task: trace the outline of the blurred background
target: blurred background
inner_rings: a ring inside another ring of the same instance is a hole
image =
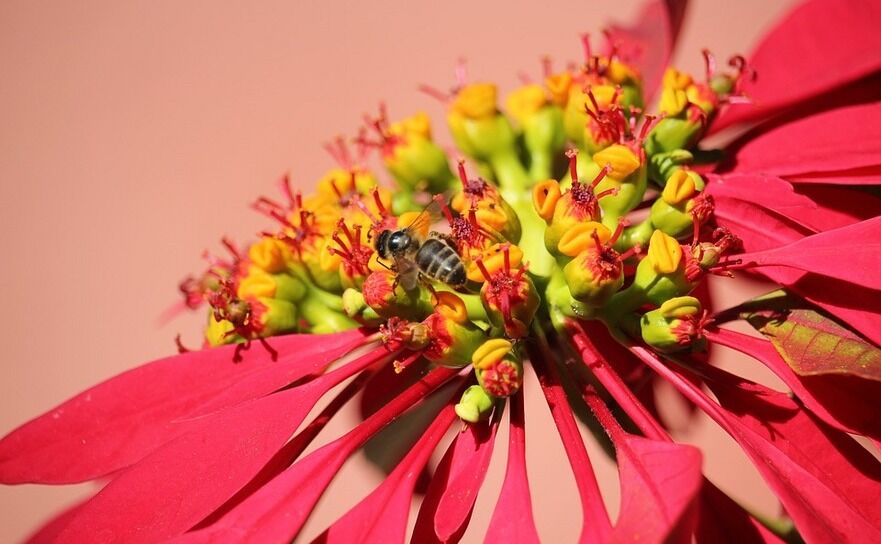
[[[435,132],[444,141],[441,106],[415,90],[418,83],[449,87],[457,58],[466,57],[472,80],[495,80],[504,92],[516,86],[518,72],[540,75],[540,57],[547,54],[559,63],[580,58],[579,33],[597,33],[605,22],[633,17],[640,2],[619,0],[523,2],[517,1],[419,3],[400,0],[302,2],[97,1],[59,2],[4,0],[0,5],[0,242],[3,252],[0,280],[4,293],[0,323],[0,430],[3,434],[86,387],[137,364],[175,351],[173,336],[180,331],[186,344],[198,345],[202,316],[186,315],[163,327],[156,324],[159,315],[177,300],[176,283],[186,274],[202,269],[201,251],[218,249],[222,234],[245,241],[265,223],[246,207],[257,195],[274,192],[277,178],[286,171],[305,188],[333,164],[319,144],[339,134],[353,135],[363,114],[385,100],[393,118],[423,109],[435,117]],[[580,525],[577,495],[544,401],[532,393],[527,400],[529,468],[539,531],[549,541],[573,541]],[[687,15],[675,64],[702,73],[701,49],[707,47],[722,57],[745,52],[793,2],[697,0]],[[706,448],[705,467],[717,483],[751,506],[772,513],[776,503],[745,459],[712,424],[702,420],[677,437]],[[0,542],[18,541],[53,512],[96,488],[86,484],[62,488],[26,486],[0,488]],[[382,475],[360,457],[350,462],[331,496],[322,503],[306,532],[313,535],[377,483]],[[480,541],[503,476],[506,434],[499,435],[493,469],[481,494],[468,542]],[[594,452],[607,500],[617,511],[617,474],[601,453]],[[327,432],[335,437],[352,422],[347,413]]]

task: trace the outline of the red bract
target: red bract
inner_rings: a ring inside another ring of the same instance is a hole
[[[547,63],[545,87],[527,84],[508,97],[508,117],[499,109],[494,84],[468,84],[463,65],[450,92],[431,91],[445,103],[453,140],[487,180],[455,175],[424,114],[390,123],[384,105],[374,126],[383,141],[355,140],[358,153],[350,153],[342,138],[329,147],[338,164],[307,198],[281,183],[286,206],[264,197],[254,206],[280,224],[242,252],[230,245],[235,263],[218,262],[182,289],[187,307],[212,306],[205,341],[214,347],[154,361],[99,384],[15,430],[0,442],[0,482],[57,484],[107,479],[99,493],[54,518],[33,536],[35,542],[288,542],[297,538],[344,464],[360,450],[381,454],[386,477],[367,497],[353,497],[314,542],[405,542],[437,542],[539,542],[526,459],[527,413],[524,376],[535,376],[563,446],[582,509],[578,542],[881,542],[881,462],[852,435],[881,444],[877,400],[881,394],[881,100],[881,3],[868,0],[808,0],[772,29],[751,57],[732,56],[726,67],[707,51],[705,79],[666,68],[684,17],[685,1],[648,2],[636,24],[610,28],[605,54],[596,54],[585,37],[585,61],[556,74]],[[782,506],[782,513],[752,512],[730,497],[702,471],[703,451],[676,441],[700,413],[709,417],[742,449]],[[617,461],[621,504],[613,517],[604,501],[578,419],[582,418]],[[720,310],[705,278],[757,274],[780,289]],[[731,348],[780,378],[784,392],[714,366],[717,347]],[[492,513],[477,508],[499,431],[508,431],[506,474]],[[361,422],[347,432],[309,450],[331,419],[358,394]],[[659,387],[671,388],[687,412],[675,428],[663,418]],[[379,186],[365,164],[373,147],[398,185],[395,191]],[[701,148],[703,135],[735,125],[745,130],[720,150]],[[485,536],[468,533],[474,516],[491,520]],[[447,224],[434,233],[429,224],[437,204]],[[657,117],[643,99],[658,94]],[[734,320],[756,333],[735,332]]]

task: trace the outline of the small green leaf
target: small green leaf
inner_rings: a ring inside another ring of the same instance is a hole
[[[780,311],[763,311],[741,314],[750,324],[769,339],[783,358],[795,373],[804,376],[829,374],[852,375],[881,382],[881,350],[831,319],[809,309],[798,308]]]

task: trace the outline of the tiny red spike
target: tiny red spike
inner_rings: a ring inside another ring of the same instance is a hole
[[[579,183],[577,168],[577,150],[573,149],[568,149],[565,153],[569,160],[570,175],[572,179],[572,183],[575,184]]]
[[[598,184],[612,171],[610,165],[606,164],[600,171],[591,183],[590,185],[591,189],[595,189]]]

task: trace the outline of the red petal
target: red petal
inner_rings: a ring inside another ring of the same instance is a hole
[[[723,208],[728,203],[725,199],[734,199],[744,201],[749,205],[758,206],[793,220],[805,227],[813,230],[809,218],[807,224],[804,217],[811,218],[818,214],[819,206],[809,198],[796,192],[790,183],[777,177],[763,174],[727,174],[719,176],[710,174],[705,194],[711,195],[717,200],[721,199]],[[760,199],[755,197],[761,195]]]
[[[739,544],[745,542],[760,542],[770,544],[783,544],[783,540],[770,531],[746,512],[741,506],[707,480],[705,480],[700,496],[700,513],[695,531],[695,538],[696,542]]]
[[[351,363],[308,383],[183,424],[189,430],[118,476],[81,509],[62,534],[62,538],[72,542],[95,540],[138,542],[154,542],[178,535],[189,529],[221,505],[252,479],[293,433],[323,394],[351,376],[389,355],[380,347]]]
[[[881,301],[876,290],[814,274],[807,274],[794,268],[769,266],[755,270],[844,322],[870,340],[881,346]],[[715,218],[720,225],[728,226],[742,239],[745,251],[758,251],[778,247],[803,238],[809,231],[764,209],[757,204],[734,198],[721,197],[716,199]]]
[[[723,405],[716,404],[698,387],[683,379],[680,372],[667,367],[645,348],[633,346],[632,350],[646,363],[690,398],[737,441],[776,494],[806,540],[820,542],[867,542],[881,539],[881,531],[873,524],[881,515],[881,504],[877,500],[877,482],[881,476],[881,466],[875,458],[846,434],[837,431],[813,419],[787,396],[735,377],[714,367],[704,366],[701,371],[711,373],[712,379],[705,381]]]
[[[503,542],[515,544],[538,544],[540,541],[533,516],[525,456],[525,417],[523,403],[523,394],[522,389],[510,399],[510,421],[508,458],[505,478],[484,542]]]
[[[839,186],[809,185],[799,185],[798,191],[807,196],[819,205],[822,210],[820,217],[800,217],[796,218],[810,225],[817,231],[825,231],[855,223],[878,215],[881,208],[881,199],[864,190]]]
[[[732,172],[762,173],[782,176],[810,174],[820,172],[836,172],[860,168],[877,167],[881,162],[881,101],[831,110],[785,124],[748,139],[731,150],[733,163]]]
[[[413,534],[413,540],[417,542],[457,542],[463,534],[471,515],[476,498],[485,477],[493,451],[495,437],[502,410],[497,408],[491,421],[467,425],[459,432],[442,459],[441,463],[432,479],[417,519]]]
[[[763,363],[777,375],[793,392],[810,411],[830,425],[846,432],[881,440],[881,420],[876,415],[875,400],[881,397],[881,383],[854,377],[825,375],[821,376],[799,376],[794,372],[769,341],[724,329],[705,332],[708,340],[737,350]]]
[[[799,174],[786,176],[787,178],[794,183],[805,185],[810,184],[829,184],[852,185],[881,185],[881,167],[872,166],[863,168],[822,172],[816,172],[808,174]]]
[[[26,539],[25,544],[48,544],[58,542],[59,536],[64,529],[87,501],[81,501],[65,509],[52,517]]]
[[[757,271],[811,303],[819,307],[849,326],[877,345],[881,346],[881,298],[876,290],[820,275],[805,273],[791,268],[779,267],[763,267]]]
[[[838,279],[872,289],[881,290],[881,275],[877,272],[881,265],[881,217],[877,217],[859,223],[812,235],[781,247],[738,255],[743,262],[736,267],[747,268],[769,266],[785,266]]]
[[[431,455],[456,417],[453,405],[449,403],[424,432],[414,446],[396,467],[377,488],[332,525],[314,541],[318,543],[333,543],[348,544],[353,542],[382,544],[388,542],[405,542],[409,512],[417,479],[429,460]]]
[[[199,531],[187,533],[176,540],[184,542],[252,542],[256,543],[289,541],[296,537],[323,493],[342,465],[363,443],[387,424],[458,373],[455,369],[437,368],[347,434],[317,450],[296,463],[212,525]]]
[[[677,40],[688,2],[684,0],[651,0],[644,5],[635,24],[624,26],[613,25],[608,30],[608,37],[614,45],[620,58],[635,66],[640,71],[646,104],[650,102],[660,83]]]
[[[611,536],[611,542],[691,542],[690,522],[694,519],[689,513],[701,487],[701,452],[692,446],[675,444],[668,440],[654,440],[635,436],[625,432],[592,387],[588,387],[584,395],[585,400],[615,445],[621,491],[621,505],[619,515]]]
[[[211,525],[232,509],[249,497],[290,466],[301,455],[338,411],[360,391],[366,381],[375,370],[369,369],[364,371],[348,383],[322,410],[318,415],[279,450],[257,475],[253,478],[232,497],[207,517],[199,522],[193,529],[200,529]]]
[[[758,76],[754,82],[745,82],[744,91],[753,101],[755,105],[733,106],[723,112],[713,125],[714,131],[736,123],[758,119],[777,113],[788,107],[866,76],[881,69],[881,35],[877,30],[877,21],[881,20],[881,4],[875,1],[847,0],[811,0],[798,7],[766,35],[749,59]]]
[[[232,363],[233,346],[188,353],[154,361],[103,382],[20,427],[0,441],[0,479],[4,483],[72,483],[91,479],[108,474],[130,465],[177,435],[182,428],[172,422],[190,415],[202,405],[219,396],[226,398],[227,406],[270,392],[264,389],[253,391],[244,387],[255,373],[266,372],[290,377],[284,372],[294,367],[302,376],[318,370],[364,341],[363,333],[357,330],[326,336],[292,335],[273,338],[270,343],[280,354],[278,361],[272,361],[268,352],[256,344],[244,353],[241,363]],[[226,392],[232,387],[236,394]]]
[[[728,542],[732,543],[760,541],[778,544],[782,541],[765,528],[740,506],[719,490],[704,477],[700,495],[700,514],[697,518],[697,542]],[[597,349],[595,337],[586,335],[579,323],[569,323],[570,328],[573,332],[571,339],[596,378],[617,402],[646,437],[659,441],[671,441],[670,437],[657,421],[639,401],[606,359]],[[627,354],[634,356],[628,349]],[[677,536],[683,532],[677,531]]]
[[[718,225],[730,228],[732,232],[742,240],[744,249],[748,251],[757,251],[781,246],[800,239],[812,233],[812,231],[765,208],[757,202],[746,200],[747,194],[742,198],[733,198],[726,195],[719,195],[715,200],[715,208],[714,215]],[[708,185],[708,191],[711,191],[712,183]]]
[[[611,523],[602,498],[590,460],[566,395],[554,365],[554,359],[548,348],[543,347],[541,353],[537,353],[533,350],[530,354],[531,366],[537,375],[568,458],[579,493],[583,512],[582,528],[579,542],[605,542],[611,533]]]

